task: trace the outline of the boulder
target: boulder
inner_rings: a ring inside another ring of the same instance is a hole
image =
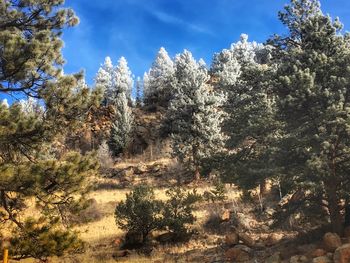
[[[284,236],[282,235],[284,234],[276,233],[272,233],[267,236],[269,237],[267,237],[265,242],[266,246],[271,246],[275,245],[282,240]]]
[[[329,257],[325,256],[320,256],[322,257],[317,257],[313,259],[312,263],[332,263],[332,261]]]
[[[227,245],[231,247],[237,245],[239,242],[239,235],[236,233],[231,233],[225,236],[225,241],[226,245]]]
[[[148,170],[147,166],[143,163],[142,162],[140,163],[134,168],[134,173],[136,174],[140,174],[138,175],[146,173]]]
[[[254,239],[247,234],[245,233],[240,233],[239,235],[239,239],[246,245],[250,247],[252,247],[256,244],[255,243]]]
[[[149,166],[149,168],[152,173],[156,173],[160,171],[165,168],[163,164],[161,163],[154,163],[153,165]]]
[[[237,262],[242,262],[249,261],[250,259],[250,249],[247,247],[245,246],[239,245],[229,249],[225,252],[225,258],[230,261]]]
[[[337,248],[341,246],[342,244],[341,240],[338,234],[334,233],[331,233],[329,232],[325,234],[323,238],[323,244],[326,251],[330,252],[334,252]]]
[[[135,130],[137,134],[144,135],[148,135],[149,133],[149,131],[146,127],[142,126],[136,126]]]
[[[334,254],[334,263],[349,263],[350,261],[350,244],[345,244],[337,248]]]
[[[290,263],[305,263],[309,262],[309,261],[307,257],[303,255],[294,255],[296,256],[292,256],[290,259]]]
[[[221,219],[223,222],[231,220],[230,219],[230,211],[227,209],[225,209],[221,215]]]
[[[122,177],[128,178],[134,175],[134,169],[131,167],[127,167],[129,168],[126,168],[121,171],[120,171],[119,175]]]
[[[121,245],[123,244],[123,239],[119,238],[118,238],[114,240],[113,240],[112,244],[114,244],[112,245],[118,248],[122,246]]]
[[[277,252],[265,260],[265,263],[281,263],[282,261],[280,252]]]
[[[311,255],[313,258],[325,256],[326,255],[326,251],[323,249],[317,248],[319,249],[315,249],[311,254]]]

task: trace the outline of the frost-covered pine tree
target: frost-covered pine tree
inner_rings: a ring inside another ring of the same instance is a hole
[[[143,85],[140,77],[137,77],[136,84],[136,104],[137,106],[141,106],[142,104],[142,95]]]
[[[108,97],[109,97],[114,85],[114,74],[113,65],[110,57],[107,56],[104,62],[99,69],[96,75],[95,79],[95,83],[96,87],[100,87],[103,89],[104,95],[104,101],[106,102]]]
[[[131,92],[133,84],[133,79],[125,58],[121,57],[114,71],[114,76],[115,76],[112,90],[109,99],[110,105],[114,106],[115,110],[115,117],[111,128],[110,135],[109,146],[114,155],[116,156],[126,151],[130,143],[133,124],[133,114],[132,110],[129,105],[131,104]]]
[[[129,106],[129,100],[126,93],[122,92],[117,95],[115,102],[116,115],[111,128],[110,134],[110,138],[108,142],[109,147],[115,157],[123,153],[125,153],[131,141],[131,134],[133,126],[133,114],[131,109]]]
[[[127,99],[131,101],[131,93],[133,85],[133,79],[132,74],[128,66],[127,60],[123,57],[121,57],[118,62],[118,64],[115,69],[115,77],[113,90],[111,95],[111,99],[114,100],[117,98],[120,93],[124,93]]]
[[[3,99],[0,104],[0,105],[5,107],[8,108],[9,108],[9,104],[7,99]]]
[[[148,81],[147,92],[145,98],[146,104],[151,105],[156,105],[167,106],[171,98],[172,94],[171,83],[174,73],[174,64],[164,47],[161,47],[151,68],[148,74]]]
[[[174,154],[182,164],[183,163],[195,173],[195,179],[199,178],[201,166],[204,159],[209,158],[214,154],[221,150],[224,145],[225,137],[221,130],[221,126],[223,119],[223,113],[220,109],[226,98],[215,91],[207,84],[209,77],[207,70],[202,61],[197,63],[189,51],[185,50],[182,54],[177,55],[175,61],[175,77],[172,84],[175,92],[174,98],[170,104],[168,115],[172,137],[172,146]]]
[[[268,64],[268,56],[270,48],[254,42],[248,42],[248,35],[242,34],[240,40],[236,43],[232,44],[230,49],[226,49],[215,55],[211,69],[213,75],[216,88],[224,90],[228,96],[228,100],[225,109],[228,117],[224,121],[224,129],[229,137],[226,146],[230,151],[222,160],[222,164],[224,179],[230,182],[233,182],[243,188],[250,189],[260,185],[263,189],[265,179],[272,175],[271,170],[274,168],[270,166],[268,160],[271,154],[270,147],[274,139],[277,124],[274,119],[276,110],[275,107],[274,98],[271,94],[270,75],[271,77],[274,67]]]
[[[19,103],[24,114],[39,114],[44,112],[44,110],[42,106],[41,107],[37,99],[30,97],[29,98],[20,100]]]
[[[231,50],[224,49],[222,52],[214,54],[213,62],[211,68],[211,73],[214,78],[214,82],[218,87],[222,89],[232,86],[236,84],[241,73],[241,66],[237,59]]]
[[[144,101],[145,99],[148,95],[150,93],[149,88],[149,73],[145,72],[144,71],[143,80],[143,93]]]

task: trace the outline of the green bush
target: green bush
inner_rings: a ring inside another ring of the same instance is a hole
[[[205,191],[203,194],[203,198],[208,202],[210,201],[213,202],[220,201],[224,201],[227,199],[225,185],[219,181],[214,184],[214,188],[213,189],[209,191]]]
[[[197,194],[196,189],[191,192],[187,192],[180,188],[176,188],[174,189],[170,189],[166,191],[166,194],[169,198],[165,203],[163,211],[163,227],[169,231],[174,234],[174,241],[181,240],[188,237],[191,233],[189,230],[188,226],[194,223],[196,219],[193,214],[194,208],[194,204],[202,199],[201,195]]]
[[[126,200],[118,203],[116,207],[115,213],[116,223],[120,228],[129,232],[138,233],[142,233],[142,243],[144,243],[149,233],[153,230],[157,229],[161,223],[161,212],[163,205],[162,201],[155,200],[155,197],[153,189],[147,186],[138,186],[131,192],[126,194]]]
[[[168,230],[172,235],[172,241],[180,241],[190,236],[189,225],[193,224],[196,219],[193,214],[194,204],[202,198],[194,189],[192,192],[186,192],[180,188],[170,189],[165,193],[169,199],[165,202],[155,199],[155,197],[153,189],[147,186],[138,186],[131,192],[126,195],[126,200],[118,203],[116,207],[115,214],[116,222],[119,227],[127,232],[127,236],[136,233],[142,235],[141,240],[136,243],[144,243],[149,233],[154,230]]]

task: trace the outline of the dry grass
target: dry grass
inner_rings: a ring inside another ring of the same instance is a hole
[[[132,190],[130,189],[110,189],[106,190],[97,190],[90,193],[88,198],[95,199],[99,212],[103,214],[103,219],[93,222],[89,222],[74,229],[78,230],[83,241],[87,243],[86,251],[82,254],[76,255],[66,256],[62,258],[50,258],[50,263],[58,263],[65,262],[69,263],[86,262],[92,263],[97,262],[117,262],[112,256],[118,249],[113,245],[113,241],[123,236],[123,231],[115,225],[114,210],[117,202],[125,199],[125,194]],[[117,258],[118,262],[177,262],[187,262],[187,252],[192,251],[203,251],[217,246],[217,241],[220,236],[213,234],[205,237],[200,237],[195,238],[188,243],[177,245],[157,246],[152,252],[150,258],[141,254],[133,253],[129,256],[125,258]],[[203,226],[207,219],[210,212],[207,208],[214,205],[208,203],[201,203],[195,213],[197,220],[193,227],[203,233]],[[228,203],[234,204],[241,194],[236,188],[227,186]],[[158,160],[146,162],[146,166],[161,163],[169,168],[174,164],[173,160],[167,158],[163,158]],[[117,169],[124,169],[128,167],[137,165],[139,160],[132,159],[125,162],[120,162],[115,165]],[[204,184],[188,186],[188,190],[196,188],[198,193],[204,193],[212,188],[204,183]],[[166,200],[167,197],[165,193],[168,188],[155,188],[155,195],[157,199]],[[22,263],[31,263],[36,261],[32,259],[21,260]],[[31,208],[30,213],[35,213],[35,208]],[[231,206],[226,208],[232,209]]]

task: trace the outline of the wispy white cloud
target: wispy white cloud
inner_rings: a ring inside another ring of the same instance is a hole
[[[197,24],[192,23],[184,20],[176,16],[172,15],[169,14],[162,11],[156,10],[148,10],[151,14],[159,20],[164,23],[182,26],[192,31],[193,31],[210,35],[213,35],[213,32],[206,28]]]

